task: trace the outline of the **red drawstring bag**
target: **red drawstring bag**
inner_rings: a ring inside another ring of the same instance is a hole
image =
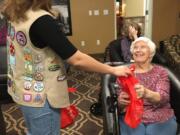
[[[117,78],[117,82],[122,86],[122,90],[126,92],[126,94],[127,92],[130,98],[130,103],[127,107],[126,110],[125,119],[124,119],[126,124],[130,126],[131,128],[135,128],[140,124],[142,115],[143,113],[143,101],[142,99],[138,99],[136,93],[135,89],[134,88],[135,84],[139,83],[138,82],[138,80],[134,77],[136,76],[130,75],[127,77],[119,77]],[[134,71],[135,68],[134,65],[131,65],[130,69],[132,70],[130,71]]]
[[[68,106],[70,107],[62,108],[60,109],[61,113],[61,128],[64,128],[70,125],[74,122],[74,120],[78,115],[78,109],[73,105]],[[68,91],[70,92],[74,92],[77,90],[74,88],[68,88]]]

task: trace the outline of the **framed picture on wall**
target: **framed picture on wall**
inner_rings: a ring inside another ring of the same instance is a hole
[[[72,35],[72,29],[71,20],[70,5],[70,0],[53,0],[53,8],[60,13],[60,14],[57,19],[58,23],[62,29],[65,34],[69,36],[70,35]]]

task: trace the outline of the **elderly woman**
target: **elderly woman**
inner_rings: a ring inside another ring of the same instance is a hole
[[[135,71],[134,72],[136,77],[139,81],[139,84],[134,85],[137,95],[138,98],[142,98],[144,101],[144,111],[142,116],[141,123],[137,126],[139,127],[133,128],[129,127],[124,121],[124,117],[122,114],[120,117],[120,122],[121,134],[124,135],[176,135],[177,125],[176,120],[173,109],[171,107],[169,102],[170,95],[169,97],[170,86],[168,78],[168,74],[166,70],[162,67],[158,65],[152,64],[151,61],[155,53],[156,46],[155,45],[151,40],[145,37],[138,37],[132,44],[130,50],[133,56],[135,63],[134,62],[135,67]],[[120,91],[118,99],[121,110],[125,110],[125,108],[130,102],[128,94],[123,91],[120,90]]]

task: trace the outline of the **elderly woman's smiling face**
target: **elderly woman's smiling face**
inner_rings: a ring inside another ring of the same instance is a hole
[[[151,53],[150,49],[145,41],[137,41],[134,45],[132,53],[134,60],[136,63],[144,63],[152,61],[151,60]]]

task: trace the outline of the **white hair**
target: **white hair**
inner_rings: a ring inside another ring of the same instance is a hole
[[[155,43],[148,38],[146,37],[140,37],[138,38],[134,41],[132,43],[130,49],[131,53],[133,53],[134,47],[134,46],[138,41],[142,41],[146,43],[146,45],[149,47],[151,54],[152,59],[153,57],[154,56],[156,51],[156,47]]]

